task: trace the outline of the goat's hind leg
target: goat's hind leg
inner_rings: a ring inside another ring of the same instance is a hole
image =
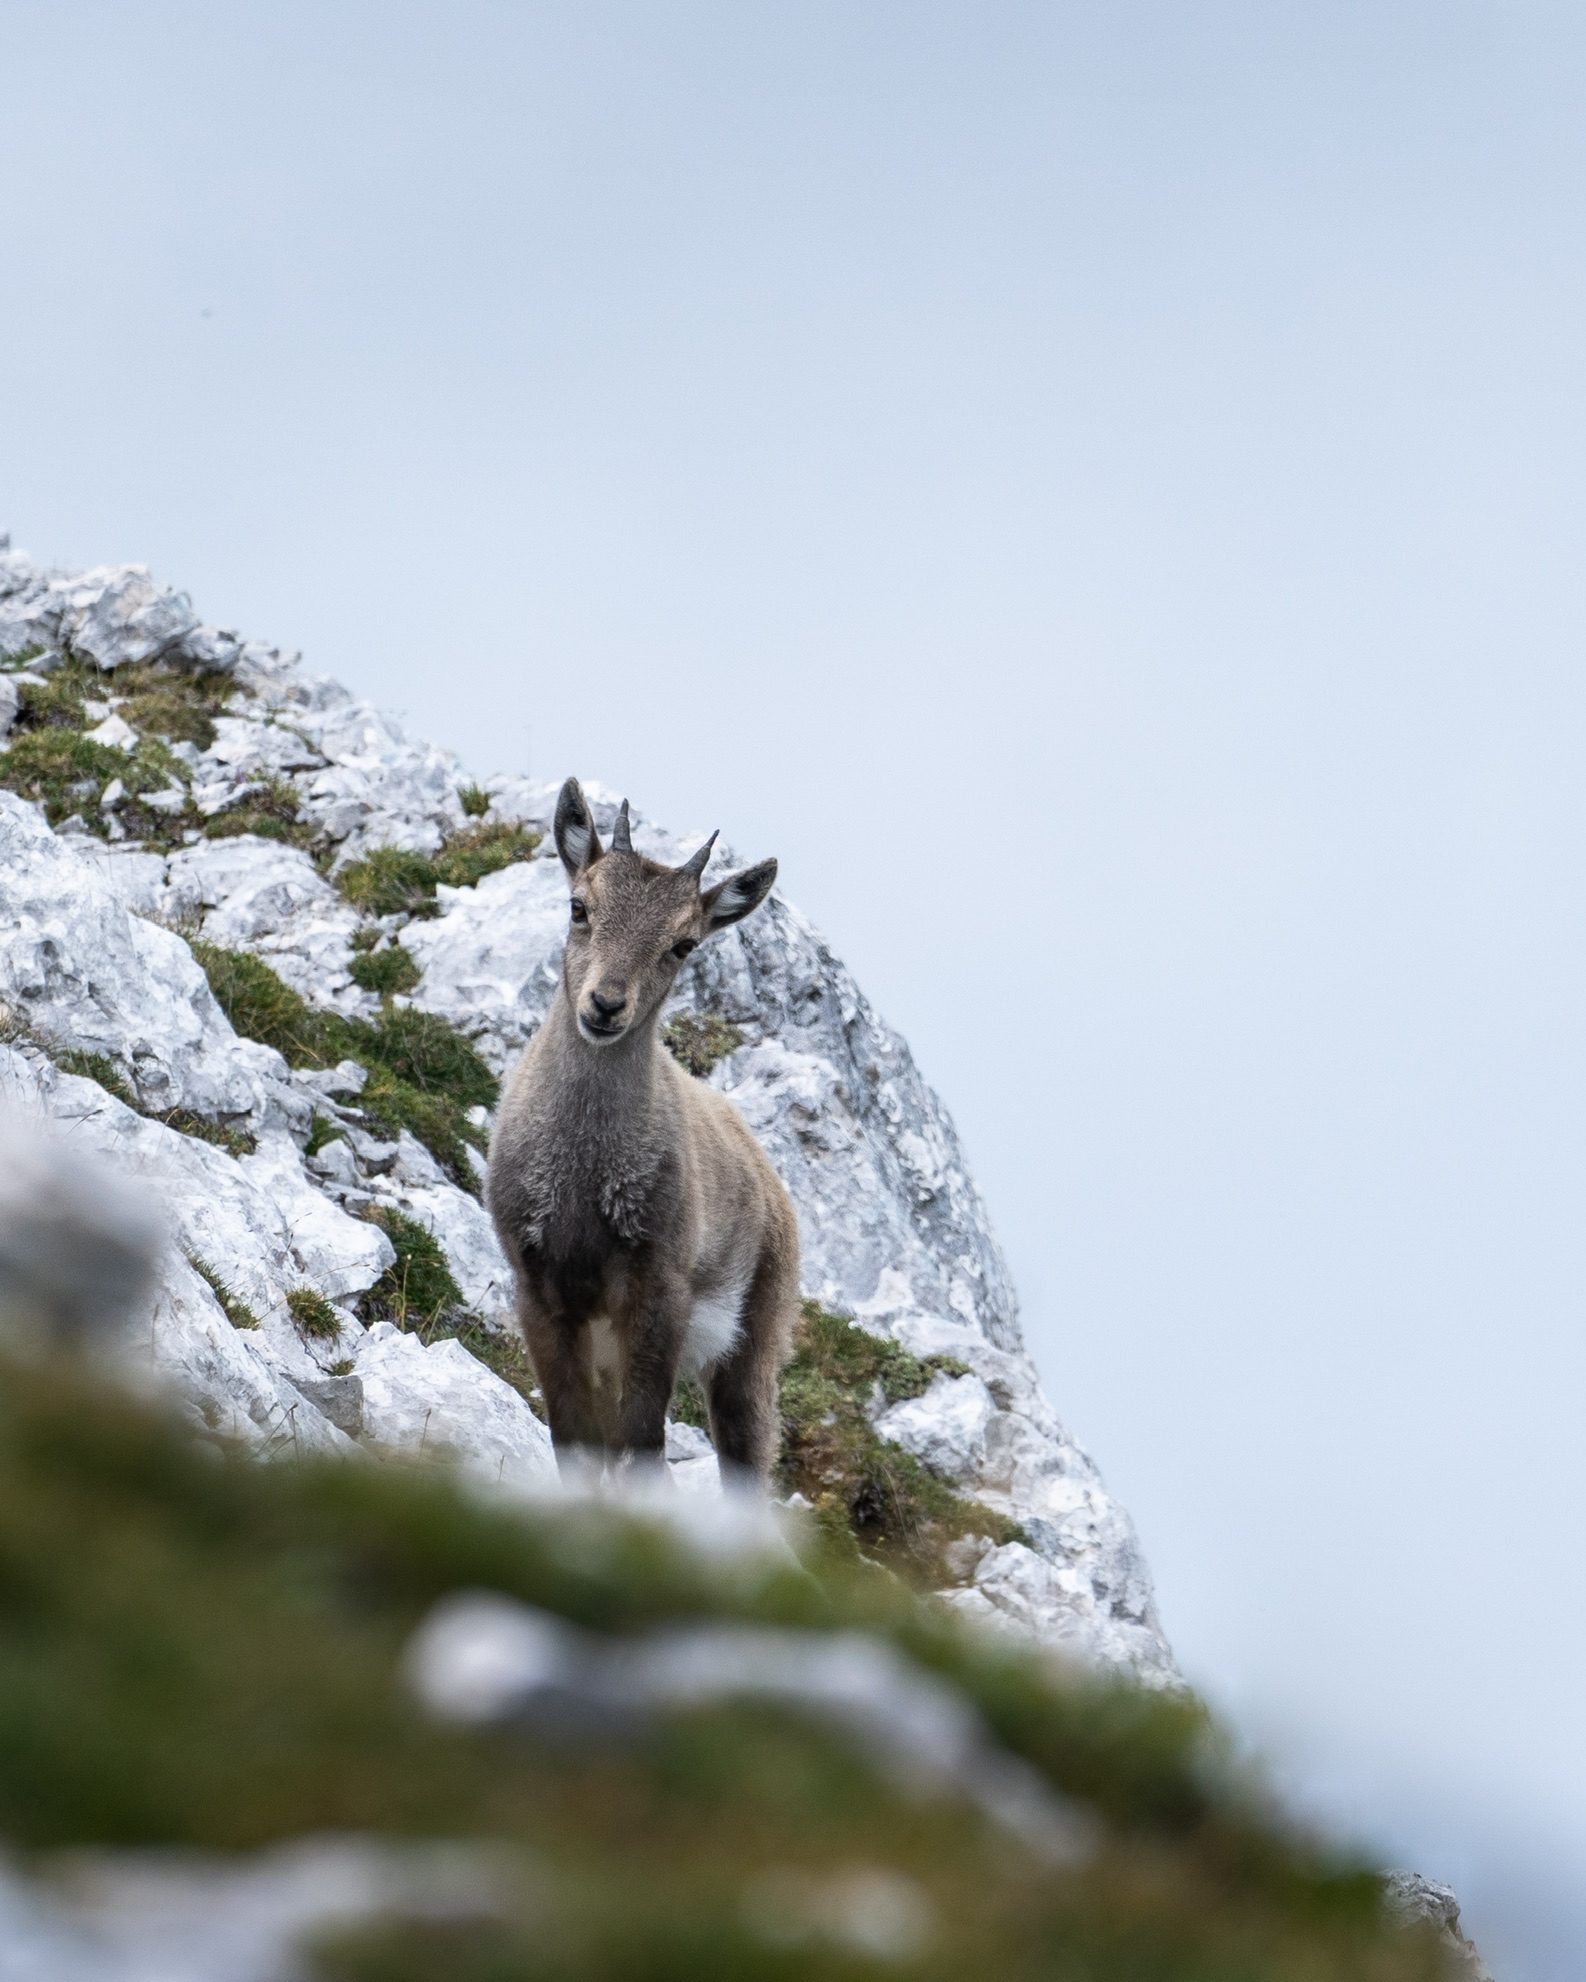
[[[780,1372],[790,1350],[793,1320],[797,1310],[797,1285],[790,1264],[777,1249],[766,1249],[744,1299],[740,1328],[733,1349],[709,1369],[706,1385],[712,1437],[724,1486],[766,1486],[777,1458],[781,1428],[778,1397]]]

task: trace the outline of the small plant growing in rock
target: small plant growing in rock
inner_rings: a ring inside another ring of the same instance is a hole
[[[542,837],[513,822],[498,822],[482,825],[449,837],[434,862],[438,882],[451,887],[471,886],[486,875],[531,858]]]
[[[376,847],[361,859],[349,863],[335,875],[335,882],[346,899],[361,912],[374,918],[397,913],[420,917],[432,916],[435,911],[436,870],[428,854],[392,847]]]
[[[235,805],[213,816],[202,828],[206,837],[217,838],[251,835],[272,839],[305,848],[313,847],[318,837],[318,830],[313,822],[302,817],[299,794],[289,780],[274,777],[261,790],[249,793]]]
[[[387,1318],[406,1328],[434,1321],[447,1310],[462,1308],[464,1298],[452,1274],[444,1250],[427,1227],[393,1208],[383,1206],[370,1212],[370,1220],[385,1232],[397,1254],[394,1262],[362,1299],[361,1306],[367,1319]]]
[[[661,1037],[673,1056],[689,1073],[702,1078],[722,1059],[734,1052],[742,1043],[742,1034],[738,1027],[714,1015],[680,1014],[668,1023]]]
[[[398,943],[393,943],[384,948],[354,955],[349,972],[360,988],[386,996],[411,992],[420,981],[421,973],[418,963],[407,949]]]
[[[304,1152],[307,1157],[316,1154],[332,1141],[344,1138],[346,1133],[344,1126],[333,1118],[321,1112],[315,1112]]]
[[[92,1080],[125,1105],[137,1111],[139,1105],[125,1077],[114,1061],[104,1054],[73,1049],[52,1050],[54,1063],[61,1073]]]
[[[511,821],[477,825],[450,836],[433,856],[388,846],[374,848],[361,859],[347,864],[334,878],[347,900],[371,918],[400,913],[420,919],[438,915],[437,886],[470,887],[484,876],[531,857],[540,842],[540,836]]]
[[[463,786],[458,794],[461,807],[466,817],[481,818],[490,810],[491,794],[476,783]]]
[[[289,1291],[286,1297],[287,1309],[299,1333],[307,1339],[332,1339],[340,1333],[342,1323],[341,1318],[327,1298],[317,1290],[309,1287],[299,1287]]]
[[[191,1266],[210,1287],[227,1318],[235,1328],[243,1330],[257,1329],[260,1325],[259,1318],[250,1305],[232,1289],[216,1269],[196,1253],[188,1252],[186,1256]]]

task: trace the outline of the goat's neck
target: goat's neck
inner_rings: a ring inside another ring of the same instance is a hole
[[[546,1021],[556,1047],[552,1060],[558,1107],[575,1117],[583,1133],[598,1140],[630,1134],[650,1117],[656,1096],[656,1014],[633,1026],[617,1043],[595,1047],[582,1037],[565,989],[560,990]]]

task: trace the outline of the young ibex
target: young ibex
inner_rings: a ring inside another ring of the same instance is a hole
[[[520,1324],[540,1383],[561,1468],[663,1459],[666,1415],[679,1374],[702,1376],[722,1478],[764,1481],[775,1458],[778,1431],[777,1388],[798,1308],[798,1238],[788,1194],[730,1101],[681,1070],[657,1037],[657,1017],[682,962],[700,941],[758,908],[774,884],[778,863],[768,859],[701,892],[700,881],[715,836],[682,866],[672,869],[633,851],[625,801],[606,851],[578,782],[569,778],[558,797],[554,839],[573,887],[562,981],[550,1012],[507,1085],[490,1154],[488,1201],[501,1241],[517,1272]]]

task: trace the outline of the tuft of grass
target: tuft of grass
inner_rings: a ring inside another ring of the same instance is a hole
[[[257,1148],[257,1139],[249,1133],[230,1128],[186,1109],[178,1109],[150,1114],[152,1118],[181,1133],[223,1149],[234,1158],[253,1154]]]
[[[186,1255],[190,1265],[210,1287],[227,1318],[235,1328],[246,1330],[257,1329],[260,1325],[259,1317],[247,1302],[238,1295],[212,1266],[196,1253],[189,1251]]]
[[[434,863],[437,882],[458,889],[473,885],[484,876],[530,858],[541,842],[541,836],[512,821],[479,826],[448,837]]]
[[[352,979],[363,989],[386,996],[410,992],[420,981],[421,971],[412,954],[400,944],[393,943],[385,948],[354,955],[350,968]]]
[[[332,1141],[346,1137],[345,1126],[325,1113],[316,1111],[312,1121],[304,1152],[306,1156],[314,1155]]]
[[[248,794],[233,807],[213,815],[204,823],[202,829],[206,837],[217,838],[248,834],[275,840],[307,849],[316,845],[319,835],[313,822],[301,816],[299,793],[289,780],[279,777],[269,780],[262,790]]]
[[[460,788],[458,795],[461,807],[466,817],[481,818],[489,811],[492,795],[478,784],[470,784]]]
[[[256,1138],[247,1132],[236,1130],[184,1108],[161,1110],[145,1108],[114,1061],[104,1054],[74,1049],[57,1049],[39,1035],[27,1034],[48,1053],[62,1073],[91,1079],[129,1108],[180,1133],[221,1148],[234,1157],[253,1154],[257,1147]]]
[[[437,915],[436,886],[465,887],[517,861],[529,859],[540,842],[540,836],[513,822],[478,825],[450,835],[435,855],[391,847],[379,847],[341,869],[334,879],[346,898],[364,914],[376,918],[396,913],[426,919]]]
[[[394,1262],[359,1302],[365,1320],[390,1319],[402,1328],[417,1328],[463,1306],[463,1296],[452,1274],[443,1248],[426,1226],[389,1206],[371,1209],[368,1217],[386,1233],[397,1255]]]
[[[331,1339],[340,1333],[342,1320],[327,1298],[317,1290],[309,1287],[299,1287],[289,1291],[286,1297],[286,1307],[300,1335],[310,1339]]]
[[[742,1043],[742,1033],[738,1027],[714,1015],[680,1014],[668,1023],[662,1034],[663,1041],[674,1058],[692,1075],[703,1078],[723,1058],[735,1051]]]
[[[111,835],[111,815],[99,809],[99,796],[112,781],[119,778],[126,792],[113,814],[124,836],[163,848],[178,843],[182,831],[199,823],[186,797],[178,808],[148,802],[151,795],[186,789],[182,765],[170,754],[169,739],[148,722],[148,716],[168,714],[192,702],[196,710],[222,691],[204,686],[207,678],[156,677],[149,666],[107,677],[85,661],[72,658],[39,683],[23,683],[9,751],[0,756],[0,784],[42,806],[51,825],[80,812],[89,830],[104,839]],[[118,712],[140,735],[131,753],[97,743],[83,732],[93,724],[84,707],[85,699],[109,700],[114,693]],[[199,720],[173,722],[172,735],[189,733]]]
[[[207,751],[215,738],[215,720],[237,689],[232,679],[224,672],[187,672],[157,661],[115,670],[105,683],[123,702],[117,712],[142,736],[157,736],[170,743],[185,741]]]
[[[844,1554],[859,1552],[930,1588],[951,1580],[941,1551],[953,1540],[968,1534],[986,1535],[999,1543],[1025,1538],[1017,1522],[957,1492],[895,1443],[879,1438],[866,1410],[877,1389],[888,1404],[922,1394],[938,1371],[962,1375],[964,1366],[944,1357],[917,1358],[899,1346],[807,1301],[795,1340],[795,1353],[782,1378],[782,1492],[800,1491],[811,1503],[827,1541]]]
[[[375,848],[362,858],[347,864],[332,878],[351,905],[372,918],[399,913],[423,918],[436,914],[435,894],[436,872],[432,859],[423,853],[388,846]]]
[[[63,1073],[92,1080],[125,1105],[137,1112],[142,1112],[136,1096],[116,1063],[104,1054],[73,1049],[56,1050],[46,1046],[57,1068]]]

